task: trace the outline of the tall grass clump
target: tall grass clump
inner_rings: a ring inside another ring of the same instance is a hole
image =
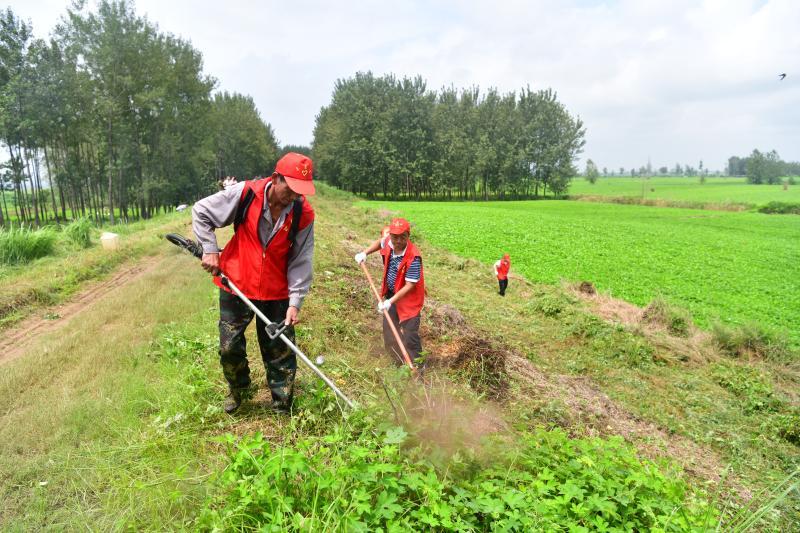
[[[92,243],[91,239],[93,227],[92,222],[87,218],[77,218],[63,229],[66,239],[78,248],[86,248],[90,247]]]
[[[791,214],[800,215],[800,203],[772,201],[758,208],[759,213],[772,214]]]
[[[54,231],[50,228],[45,228],[34,230],[24,227],[13,227],[0,231],[0,263],[10,265],[25,263],[38,258],[52,254],[57,239]]]
[[[793,351],[785,334],[764,327],[754,322],[749,322],[740,326],[729,326],[717,321],[712,326],[712,338],[719,349],[727,355],[734,357],[753,355],[769,360],[784,362],[796,358],[797,354]]]
[[[644,311],[643,318],[648,322],[662,325],[672,334],[685,337],[688,336],[692,322],[690,314],[685,310],[669,303],[664,297],[657,297],[651,301]]]

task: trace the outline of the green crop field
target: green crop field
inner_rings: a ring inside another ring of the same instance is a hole
[[[786,330],[794,345],[800,345],[800,254],[800,217],[792,215],[772,215],[561,201],[528,202],[446,203],[413,203],[361,202],[364,206],[384,208],[399,212],[410,219],[418,232],[431,243],[490,264],[507,251],[512,255],[512,269],[532,280],[555,283],[562,279],[575,281],[586,280],[620,298],[641,305],[660,295],[690,311],[699,325],[706,326],[716,318],[728,323],[739,324],[752,321]]]
[[[796,203],[800,202],[800,185],[789,185],[786,191],[782,185],[748,185],[745,178],[721,178],[709,177],[703,185],[697,177],[666,177],[640,178],[623,177],[611,178],[600,178],[594,185],[579,177],[572,181],[568,193],[574,195],[618,197],[622,196],[642,198],[652,200],[663,200],[718,203],[739,203],[759,205],[774,201]]]

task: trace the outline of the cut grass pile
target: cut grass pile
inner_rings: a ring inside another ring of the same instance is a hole
[[[746,183],[746,178],[730,177],[708,177],[702,185],[698,177],[660,177],[642,178],[622,177],[600,178],[594,185],[577,176],[571,183],[568,194],[572,196],[629,197],[647,200],[665,200],[713,204],[744,204],[752,206],[763,205],[772,202],[781,202],[800,205],[800,185],[790,185],[784,190],[783,185],[754,185]]]
[[[741,325],[750,322],[785,331],[794,347],[800,344],[800,257],[800,218],[789,215],[768,215],[562,201],[469,203],[361,202],[363,206],[399,212],[413,223],[412,239],[422,237],[431,243],[491,265],[507,251],[511,254],[512,268],[532,281],[555,283],[561,280],[590,281],[599,289],[641,306],[661,295],[690,311],[697,324],[707,328],[716,318],[727,324]],[[487,276],[491,276],[491,267],[487,265]]]

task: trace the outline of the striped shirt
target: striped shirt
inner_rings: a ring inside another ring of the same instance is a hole
[[[397,276],[398,268],[403,259],[407,247],[401,254],[395,254],[392,247],[390,239],[385,239],[380,242],[382,248],[388,245],[392,252],[389,261],[389,267],[387,273],[387,285],[390,291],[394,292],[395,285]],[[407,269],[405,276],[405,281],[414,283],[419,282],[421,275],[421,259],[416,256]]]

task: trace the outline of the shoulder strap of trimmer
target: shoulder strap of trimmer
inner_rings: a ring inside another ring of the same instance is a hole
[[[255,197],[255,193],[247,182],[244,187],[243,194],[239,202],[234,220],[234,231],[237,231],[239,226],[245,221],[247,212]]]
[[[288,237],[290,247],[294,246],[296,235],[298,232],[302,214],[303,200],[302,196],[293,202],[292,211],[292,219]]]

